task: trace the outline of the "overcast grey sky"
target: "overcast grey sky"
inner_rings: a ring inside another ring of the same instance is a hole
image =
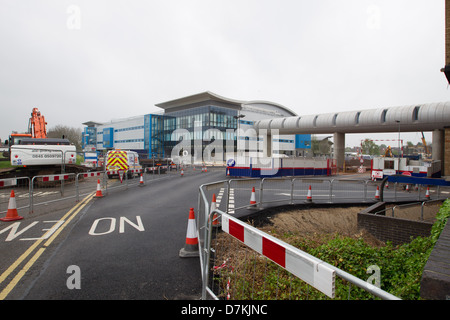
[[[160,0],[0,0],[0,109],[0,139],[5,140],[12,131],[25,132],[32,107],[39,107],[50,127],[61,124],[81,128],[83,123],[90,120],[102,122],[160,111],[155,104],[208,90],[228,98],[244,100],[267,100],[281,104],[302,115],[447,101],[450,93],[444,75],[439,71],[444,65],[444,0]],[[346,145],[359,144],[360,136],[346,135]],[[413,133],[403,138],[418,141],[420,134]],[[396,138],[391,134],[371,138]]]

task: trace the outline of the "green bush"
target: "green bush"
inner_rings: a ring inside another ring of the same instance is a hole
[[[363,239],[355,239],[338,236],[325,244],[307,251],[311,254],[326,262],[343,270],[361,279],[366,279],[371,275],[367,273],[367,268],[372,265],[376,265],[380,268],[381,284],[381,289],[390,293],[403,299],[411,300],[420,299],[420,281],[424,267],[432,250],[444,227],[450,212],[450,201],[448,198],[441,207],[436,217],[436,221],[432,228],[431,235],[425,238],[419,237],[414,239],[409,243],[398,246],[394,246],[389,242],[383,247],[372,247],[364,242]],[[365,293],[359,296],[355,296],[352,291],[351,299],[359,299],[366,298]]]
[[[363,280],[367,280],[372,274],[367,272],[369,267],[375,265],[380,267],[381,289],[405,300],[415,300],[420,299],[420,283],[424,267],[432,250],[444,227],[450,214],[450,199],[447,199],[441,207],[437,215],[429,237],[418,237],[406,244],[395,246],[389,242],[385,246],[375,247],[370,245],[361,238],[353,238],[336,235],[320,235],[321,238],[309,239],[290,232],[276,237],[326,262]],[[244,266],[241,266],[239,275],[229,270],[217,275],[217,281],[221,283],[221,287],[225,289],[227,280],[232,279],[231,299],[327,299],[329,298],[266,259],[262,259],[256,256],[248,259]],[[364,290],[352,285],[349,292],[349,284],[336,276],[335,299],[353,299],[357,300],[378,299]],[[241,261],[242,257],[236,260]]]

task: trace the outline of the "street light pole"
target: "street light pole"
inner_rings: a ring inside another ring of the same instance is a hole
[[[245,116],[244,114],[240,114],[240,111],[239,114],[237,116],[233,116],[234,120],[235,118],[237,122],[236,135],[236,154],[240,153],[239,152],[239,136],[238,136],[240,133],[240,123],[239,119],[244,118]],[[244,154],[245,152],[245,146],[244,148]],[[239,158],[239,155],[238,156]]]

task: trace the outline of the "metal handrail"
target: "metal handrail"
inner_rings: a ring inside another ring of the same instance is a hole
[[[206,299],[207,293],[214,299],[218,299],[207,284],[210,269],[208,264],[210,259],[212,231],[212,219],[215,214],[231,217],[226,213],[218,209],[216,209],[210,212],[210,204],[205,194],[204,189],[212,186],[227,183],[227,202],[226,207],[228,212],[230,184],[239,179],[231,179],[202,185],[199,188],[198,207],[200,211],[203,203],[205,210],[203,221],[197,220],[197,230],[199,237],[199,250],[202,278],[202,299]],[[382,299],[391,300],[399,300],[399,298],[373,285],[350,274],[329,264],[324,262],[326,266],[334,270],[338,276],[352,284]],[[279,200],[263,202],[263,195],[264,189],[264,182],[267,178],[250,180],[260,180],[260,202],[256,205],[260,207],[264,203],[269,203],[278,201]],[[294,182],[297,178],[291,178],[291,199],[290,203],[293,203],[294,198],[293,196]],[[364,201],[366,201],[367,189],[367,181],[364,184]],[[330,202],[332,199],[332,188],[334,179],[330,181]],[[203,238],[199,235],[204,231]],[[247,182],[251,179],[242,179]],[[241,208],[234,208],[236,210]]]

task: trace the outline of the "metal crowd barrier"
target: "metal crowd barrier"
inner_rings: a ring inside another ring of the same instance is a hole
[[[399,300],[401,299],[373,285],[319,259],[280,240],[245,223],[222,211],[216,209],[212,211],[209,217],[210,224],[208,238],[210,241],[213,230],[212,223],[213,217],[216,213],[221,222],[222,231],[238,240],[261,256],[267,258],[275,263],[280,267],[330,298],[335,298],[335,291],[336,277],[343,279],[349,283],[349,296],[351,291],[350,284],[362,289],[376,297],[386,300]],[[205,266],[202,277],[205,281],[203,288],[202,296],[205,300],[208,294],[214,299],[218,298],[216,294],[208,287],[209,271],[212,267]],[[211,241],[204,250],[208,253],[217,250],[211,247]],[[208,254],[205,261],[211,261],[210,256]]]
[[[390,186],[381,181],[336,179],[304,178],[253,178],[248,179],[230,179],[202,185],[199,189],[198,210],[196,217],[196,223],[199,242],[199,253],[203,285],[202,299],[218,298],[209,285],[210,278],[211,262],[210,255],[216,251],[211,245],[212,233],[215,228],[211,226],[213,219],[220,219],[223,228],[224,221],[231,221],[238,224],[239,236],[234,232],[230,234],[247,245],[242,239],[243,234],[258,235],[269,238],[280,246],[291,249],[288,245],[280,242],[248,225],[244,225],[232,216],[239,210],[261,209],[267,206],[273,206],[281,203],[288,204],[313,202],[320,203],[370,203],[380,201],[380,194],[387,200],[399,201],[403,200],[411,201],[415,199],[434,200],[447,198],[450,188],[444,190],[444,186],[424,186],[411,190],[406,184],[396,183]],[[310,263],[320,264],[334,271],[337,276],[362,289],[382,299],[399,299],[394,296],[366,282],[330,265],[316,261]],[[213,194],[218,201],[212,205]],[[250,204],[253,195],[256,203]],[[256,249],[260,254],[264,255],[263,251]],[[254,249],[254,243],[248,246]],[[230,233],[228,229],[223,231]],[[380,187],[384,189],[382,193]],[[294,269],[293,274],[297,273]],[[258,244],[257,248],[261,248]]]
[[[72,199],[77,202],[84,196],[96,190],[99,182],[100,187],[105,194],[114,189],[127,188],[131,186],[136,186],[142,183],[144,184],[161,178],[160,167],[149,167],[141,170],[133,170],[121,172],[121,178],[109,179],[107,175],[113,173],[109,171],[94,171],[79,173],[71,173],[35,176],[31,178],[27,177],[0,179],[0,214],[6,213],[11,196],[11,191],[14,191],[15,198],[18,212],[23,213],[34,213],[37,207],[47,205],[53,203]]]
[[[31,206],[31,185],[29,177],[22,177],[18,178],[0,179],[0,214],[3,214],[7,212],[8,203],[11,196],[11,192],[13,189],[15,197],[17,208],[19,212],[23,211]]]
[[[217,251],[212,245],[213,231],[215,229],[212,222],[216,220],[220,221],[222,230],[261,255],[270,259],[292,274],[298,277],[310,285],[332,298],[334,297],[334,277],[337,276],[362,289],[378,297],[389,300],[398,298],[365,281],[326,263],[321,260],[291,246],[241,221],[228,212],[218,209],[219,206],[223,206],[225,210],[230,211],[230,202],[211,205],[211,194],[221,193],[226,195],[229,202],[230,189],[235,189],[234,194],[242,194],[244,190],[253,185],[257,185],[260,192],[256,208],[265,203],[276,203],[280,200],[290,203],[296,200],[303,199],[303,196],[295,196],[298,190],[292,187],[297,186],[299,181],[290,179],[249,179],[237,180],[231,179],[203,185],[199,189],[198,209],[196,220],[202,281],[202,299],[218,299],[217,293],[213,291],[212,278],[210,273],[213,269],[211,255]],[[327,185],[323,194],[327,196],[324,200],[328,202],[333,199],[332,183],[327,183],[323,181],[314,181]],[[250,203],[245,204],[240,199],[233,208],[233,214],[236,210],[253,207]],[[269,192],[279,193],[280,189],[286,191],[279,195],[281,199],[274,198],[268,199]],[[313,179],[300,179],[309,186]],[[303,186],[300,190],[304,191],[308,188]],[[366,188],[361,192],[367,192]]]

